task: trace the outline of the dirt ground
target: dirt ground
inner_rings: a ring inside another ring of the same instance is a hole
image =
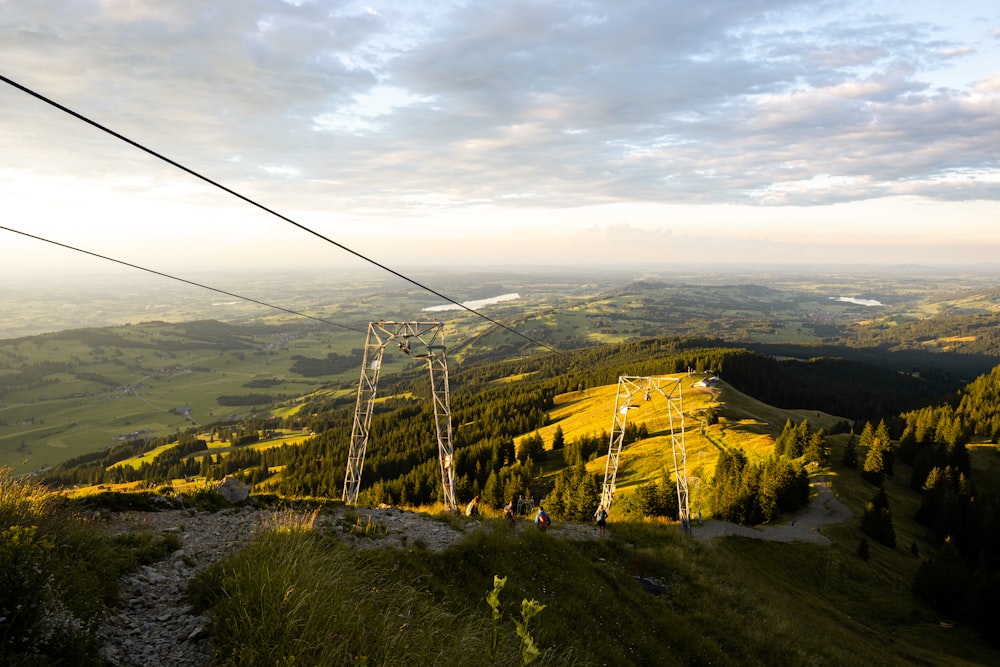
[[[724,521],[713,520],[705,521],[703,525],[693,525],[692,533],[696,539],[707,542],[718,536],[735,535],[765,540],[785,542],[809,542],[817,544],[827,545],[832,542],[820,532],[821,527],[843,523],[852,517],[854,513],[835,497],[828,480],[822,478],[810,484],[817,493],[804,510],[785,523],[758,527],[748,527]]]

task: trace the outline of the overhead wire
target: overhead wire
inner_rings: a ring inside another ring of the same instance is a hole
[[[359,333],[366,334],[367,332],[357,328],[342,324],[242,295],[138,265],[73,246],[9,227],[0,224],[0,229],[91,256],[191,285],[288,313],[294,315]]]
[[[568,360],[573,361],[570,356],[543,342],[535,339],[448,296],[398,271],[330,238],[235,190],[100,123],[0,73],[0,80],[17,89],[63,112],[180,170],[238,199],[339,248],[344,251],[460,308],[490,323]]]

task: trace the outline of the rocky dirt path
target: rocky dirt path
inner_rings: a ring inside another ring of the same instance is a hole
[[[248,506],[211,513],[186,510],[117,513],[110,517],[107,528],[112,534],[133,531],[169,532],[178,535],[183,547],[163,561],[144,567],[124,577],[120,583],[124,604],[101,625],[102,658],[109,667],[144,667],[166,665],[173,667],[202,667],[210,663],[213,652],[209,618],[195,614],[185,600],[185,589],[196,572],[247,545],[257,532],[295,520],[289,511],[257,509]],[[316,518],[315,528],[332,531],[360,548],[417,546],[439,552],[462,539],[465,534],[483,525],[479,522],[460,523],[456,526],[421,513],[390,508],[339,510]],[[577,537],[596,536],[596,528],[565,526],[552,533]]]
[[[245,545],[268,518],[260,510],[246,509],[213,513],[176,510],[156,512],[129,512],[113,515],[108,528],[113,533],[136,531],[171,532],[180,536],[183,547],[161,562],[146,566],[122,578],[120,582],[123,605],[102,624],[99,632],[102,643],[102,659],[108,666],[136,666],[169,665],[177,667],[200,667],[209,664],[213,648],[208,635],[210,619],[195,614],[185,600],[185,588],[196,571]]]

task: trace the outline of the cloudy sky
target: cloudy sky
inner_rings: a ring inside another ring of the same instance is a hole
[[[108,127],[362,254],[388,264],[445,266],[584,263],[620,266],[704,262],[968,263],[1000,259],[1000,5],[986,1],[608,0],[327,1],[291,0],[0,0],[0,74]],[[351,266],[356,257],[169,166],[6,83],[0,83],[0,224],[160,270],[194,266]],[[100,261],[0,230],[0,267],[26,273]]]

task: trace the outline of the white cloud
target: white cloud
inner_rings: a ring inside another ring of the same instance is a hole
[[[671,244],[710,238],[720,226],[758,240],[793,237],[787,212],[813,220],[811,234],[842,223],[824,214],[852,203],[851,215],[869,214],[891,229],[902,229],[902,220],[881,214],[879,202],[913,198],[959,206],[952,215],[979,232],[979,203],[1000,201],[995,145],[1000,145],[1000,43],[990,31],[1000,20],[980,5],[957,0],[944,13],[922,3],[800,2],[789,0],[733,0],[695,4],[678,0],[636,0],[612,5],[590,1],[418,2],[380,6],[344,0],[169,3],[141,0],[74,3],[42,0],[0,4],[4,74],[274,208],[314,221],[351,221],[332,228],[338,238],[358,226],[370,234],[419,224],[431,248],[447,245],[489,220],[492,235],[509,226],[520,241],[531,235],[574,246],[577,257],[601,254],[585,244],[612,242],[616,252],[664,253],[643,247],[669,222]],[[0,142],[7,179],[0,194],[36,217],[75,215],[120,236],[143,211],[171,210],[190,219],[209,209],[212,220],[239,220],[242,205],[139,152],[6,86],[0,94]],[[379,249],[407,257],[408,250],[385,235]],[[220,223],[218,237],[231,238],[229,225]],[[622,218],[616,206],[629,208],[636,217]],[[67,192],[58,205],[48,192]],[[491,256],[516,246],[489,247]]]
[[[313,119],[317,130],[323,131],[342,132],[352,134],[363,134],[380,131],[391,121],[390,117],[399,110],[414,105],[431,103],[433,98],[414,95],[401,88],[385,85],[377,85],[366,92],[356,95],[351,103],[336,111],[321,113]]]

